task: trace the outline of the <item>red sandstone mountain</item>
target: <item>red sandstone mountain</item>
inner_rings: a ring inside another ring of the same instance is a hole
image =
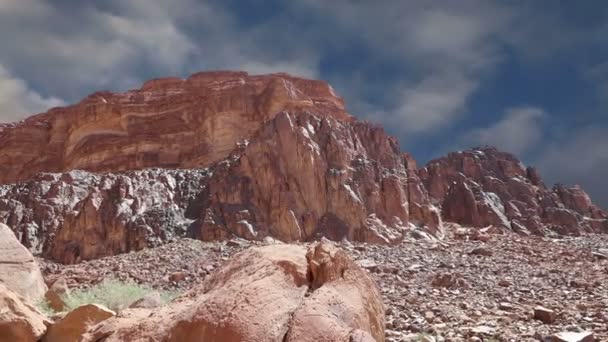
[[[252,240],[272,236],[286,241],[311,240],[324,236],[335,240],[346,239],[379,243],[397,243],[408,233],[442,235],[442,220],[480,227],[491,225],[523,233],[544,234],[579,234],[583,232],[608,232],[608,216],[593,204],[581,189],[546,188],[534,170],[525,168],[513,156],[488,149],[451,154],[418,171],[411,156],[401,152],[395,139],[386,135],[381,128],[356,120],[345,111],[343,102],[326,82],[301,79],[282,74],[256,76],[235,72],[198,73],[185,80],[174,78],[150,81],[140,89],[118,94],[103,92],[91,95],[78,104],[65,108],[56,108],[18,123],[0,125],[0,185],[0,221],[8,224],[28,247],[58,261],[70,263],[155,245],[186,235],[206,240],[226,239],[236,236]]]

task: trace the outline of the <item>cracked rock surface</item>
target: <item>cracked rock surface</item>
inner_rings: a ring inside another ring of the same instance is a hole
[[[150,340],[179,341],[205,340],[210,341],[320,341],[344,341],[359,340],[384,341],[384,308],[379,290],[369,274],[362,269],[342,250],[329,243],[322,242],[309,247],[279,244],[251,248],[236,254],[208,278],[166,306],[156,310],[130,309],[91,328],[82,341],[146,341]]]

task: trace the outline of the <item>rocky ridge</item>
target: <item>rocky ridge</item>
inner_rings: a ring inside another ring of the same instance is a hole
[[[297,78],[282,74],[254,76],[238,72],[212,72],[196,74],[184,80],[173,78],[149,81],[139,89],[120,94],[97,92],[74,106],[53,109],[15,124],[5,124],[0,127],[0,195],[0,221],[9,224],[22,243],[40,255],[65,263],[74,263],[162,244],[185,236],[207,241],[224,240],[236,237],[257,241],[269,236],[285,241],[308,241],[323,238],[396,245],[408,236],[441,238],[445,233],[443,221],[481,228],[489,226],[522,234],[549,235],[573,235],[608,232],[608,217],[581,189],[559,186],[548,190],[534,169],[524,167],[514,156],[488,148],[452,153],[419,169],[408,154],[402,153],[395,139],[386,135],[382,128],[355,119],[346,112],[342,101],[327,83]]]
[[[430,195],[441,209],[444,220],[470,226],[479,227],[492,226],[514,231],[521,234],[548,235],[554,234],[567,235],[579,235],[583,233],[608,233],[608,214],[592,203],[588,195],[578,186],[568,188],[559,184],[549,190],[535,168],[525,166],[511,154],[498,151],[491,147],[486,147],[448,154],[447,156],[429,162],[425,168],[419,170],[419,174]]]

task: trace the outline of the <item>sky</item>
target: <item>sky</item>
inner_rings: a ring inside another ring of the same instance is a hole
[[[547,183],[581,184],[601,207],[608,208],[608,121],[608,3],[602,0],[571,1],[409,0],[293,0],[105,0],[0,0],[0,122],[13,122],[49,108],[76,102],[88,94],[100,90],[122,91],[135,88],[148,79],[169,76],[186,76],[202,70],[243,70],[253,73],[287,72],[293,75],[327,80],[345,100],[351,115],[384,125],[388,132],[399,138],[402,150],[412,153],[421,165],[446,153],[475,146],[491,145],[516,155],[527,164],[537,166]]]

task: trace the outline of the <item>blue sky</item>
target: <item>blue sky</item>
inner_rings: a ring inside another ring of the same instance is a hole
[[[602,207],[608,207],[608,180],[604,175],[608,165],[608,4],[604,1],[500,1],[464,0],[444,1],[422,0],[347,1],[343,0],[258,1],[216,0],[124,0],[88,1],[0,0],[0,121],[14,121],[52,106],[75,102],[87,94],[102,89],[120,91],[136,87],[146,79],[174,75],[185,76],[201,70],[234,69],[258,73],[283,71],[302,76],[328,80],[345,99],[350,112],[358,117],[383,124],[389,133],[398,137],[403,150],[410,152],[422,163],[453,150],[488,144],[516,154],[527,163],[538,166],[547,183],[581,184]]]

